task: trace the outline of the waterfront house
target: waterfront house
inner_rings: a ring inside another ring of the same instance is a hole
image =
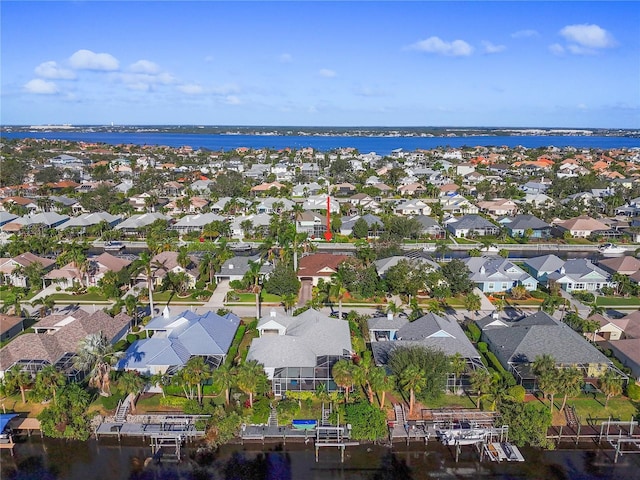
[[[6,371],[17,365],[23,370],[33,375],[48,365],[52,365],[73,380],[81,380],[84,373],[77,370],[74,366],[74,360],[80,342],[89,335],[102,333],[110,343],[114,344],[125,336],[129,329],[131,317],[124,313],[120,313],[113,317],[101,310],[90,313],[78,307],[76,310],[53,314],[43,318],[33,326],[34,333],[24,333],[18,336],[0,350],[0,379]]]
[[[498,256],[483,256],[481,257],[469,257],[462,260],[471,273],[470,278],[474,283],[483,293],[504,292],[509,292],[514,286],[524,286],[529,292],[537,289],[538,281],[518,266],[511,261]]]
[[[121,217],[116,215],[112,215],[107,212],[92,212],[76,217],[72,217],[66,222],[56,227],[59,230],[65,230],[71,228],[77,228],[82,234],[86,234],[88,229],[91,227],[96,226],[104,222],[105,227],[109,228],[113,228],[122,221]]]
[[[632,338],[615,341],[605,342],[601,343],[602,348],[610,350],[613,354],[623,365],[631,370],[631,376],[635,382],[640,382],[640,338]]]
[[[441,351],[449,356],[459,354],[465,359],[468,371],[484,368],[479,354],[463,331],[455,317],[445,315],[441,316],[434,313],[429,313],[411,322],[405,317],[394,316],[390,313],[385,316],[371,318],[367,321],[372,352],[377,365],[383,366],[387,365],[389,357],[395,348],[413,346],[418,346]],[[455,389],[453,383],[458,379],[450,375],[447,388],[451,390]]]
[[[529,258],[524,260],[524,268],[535,278],[542,284],[546,285],[548,275],[553,272],[557,271],[564,265],[565,261],[553,254],[552,254]]]
[[[204,214],[186,215],[178,220],[170,227],[172,230],[176,230],[182,235],[191,232],[203,232],[205,226],[215,221],[223,222],[226,221],[226,217],[212,213],[205,213]]]
[[[116,365],[116,370],[134,370],[144,375],[163,374],[173,374],[180,370],[192,357],[203,357],[206,364],[215,369],[224,362],[241,320],[231,312],[222,316],[211,311],[201,314],[186,310],[173,316],[168,307],[164,308],[163,314],[152,319],[142,330],[147,333],[147,337],[136,340],[127,350],[124,357]]]
[[[598,265],[604,270],[612,274],[618,273],[630,276],[636,274],[640,269],[640,260],[630,255],[625,255],[616,257],[603,259],[598,261]]]
[[[585,238],[601,232],[609,230],[608,226],[602,222],[594,219],[586,215],[581,216],[566,220],[556,222],[556,225],[561,233],[569,232],[572,237]]]
[[[586,379],[599,377],[609,369],[615,370],[613,363],[586,339],[566,324],[555,319],[542,310],[534,314],[513,319],[491,315],[475,321],[482,332],[481,340],[487,343],[489,349],[497,358],[503,367],[514,374],[518,383],[524,386],[527,391],[537,391],[536,378],[532,371],[533,362],[539,357],[546,354],[554,358],[558,367],[577,367]]]
[[[516,238],[528,237],[534,239],[539,239],[543,240],[551,237],[551,225],[532,215],[524,214],[522,215],[516,215],[512,217],[505,217],[498,220],[498,223],[502,225],[507,231],[510,236]]]
[[[253,214],[246,216],[238,216],[232,219],[230,223],[231,234],[232,238],[241,239],[245,237],[245,232],[242,226],[243,222],[248,220],[252,225],[252,231],[254,236],[259,236],[268,232],[268,228],[271,220],[271,215],[265,213],[261,214]]]
[[[129,236],[137,235],[141,234],[143,228],[150,225],[158,220],[163,220],[170,221],[171,218],[158,212],[154,212],[152,213],[146,213],[137,215],[133,215],[123,221],[114,227],[115,230],[122,231],[124,235]]]
[[[368,229],[367,237],[378,237],[379,232],[383,231],[383,222],[381,218],[375,215],[369,214],[359,215],[351,217],[344,217],[341,224],[340,233],[347,236],[352,234],[354,225],[359,219],[363,219],[367,223]]]
[[[446,229],[453,235],[458,238],[465,238],[479,236],[495,236],[499,234],[500,228],[480,215],[471,214],[461,217],[452,219],[452,221],[446,225]]]
[[[548,275],[548,281],[549,285],[556,284],[563,290],[569,293],[576,291],[598,291],[603,287],[613,287],[616,285],[611,281],[611,277],[607,272],[593,264],[590,259],[572,259],[565,262],[563,266]]]
[[[434,218],[424,215],[418,215],[414,217],[422,226],[422,230],[421,231],[422,235],[426,235],[434,239],[439,239],[445,237],[445,230]]]
[[[335,391],[339,389],[334,381],[331,371],[334,364],[341,359],[350,359],[353,353],[348,321],[332,318],[310,308],[296,317],[285,315],[273,310],[259,320],[257,327],[259,337],[252,340],[247,356],[247,361],[254,360],[263,365],[266,374],[271,383],[273,393],[278,397],[289,391],[305,391],[314,392],[322,384],[327,391]]]

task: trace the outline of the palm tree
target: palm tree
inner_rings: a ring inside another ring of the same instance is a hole
[[[152,386],[157,386],[159,385],[162,391],[163,398],[165,398],[165,394],[164,387],[170,383],[170,376],[165,373],[159,372],[154,374],[150,377],[149,382]]]
[[[392,391],[396,383],[396,377],[392,375],[388,375],[383,367],[376,367],[381,370],[382,376],[380,384],[373,384],[378,386],[379,393],[381,390],[380,403],[380,408],[384,409],[385,402],[386,398],[386,394],[388,391]]]
[[[439,255],[440,259],[443,260],[446,254],[450,252],[451,251],[445,238],[440,240],[436,240],[436,242],[435,253]]]
[[[480,296],[474,293],[470,293],[465,296],[464,301],[464,306],[466,310],[478,312],[481,309],[482,305]]]
[[[395,302],[389,302],[385,310],[385,313],[390,313],[394,315],[397,315],[404,312],[401,306],[396,304]]]
[[[36,374],[35,385],[36,390],[42,392],[48,397],[53,398],[55,404],[56,402],[56,395],[58,388],[64,386],[66,383],[66,377],[52,365],[48,365]]]
[[[263,366],[259,364],[255,359],[244,363],[243,365],[238,368],[237,375],[237,385],[244,393],[249,395],[249,406],[253,408],[253,396],[256,391],[259,384],[260,384],[261,378],[265,376]]]
[[[124,352],[115,352],[112,345],[101,331],[100,333],[91,334],[81,340],[75,361],[75,365],[80,371],[89,371],[89,386],[98,388],[100,395],[105,396],[111,396],[109,374],[113,365],[124,355]]]
[[[451,371],[454,375],[454,388],[455,388],[458,380],[466,369],[466,361],[464,357],[457,351],[451,358]]]
[[[53,294],[38,298],[30,303],[34,306],[40,305],[40,317],[42,318],[53,311],[55,306],[55,298]]]
[[[602,391],[606,396],[605,404],[605,408],[607,407],[609,399],[622,393],[622,380],[615,372],[611,370],[607,370],[605,374],[599,379],[599,386]]]
[[[509,393],[507,381],[497,372],[491,376],[491,380],[487,391],[479,398],[483,400],[487,400],[491,402],[490,410],[495,411],[505,399],[513,399]]]
[[[554,358],[548,354],[544,354],[544,355],[536,357],[533,364],[533,372],[538,376],[538,385],[543,392],[546,398],[548,395],[550,399],[550,411],[553,412],[554,402],[554,397],[558,390],[559,384],[559,372]]]
[[[563,395],[563,401],[559,411],[563,411],[566,405],[567,400],[569,396],[574,397],[580,394],[581,388],[584,382],[583,374],[576,368],[567,368],[560,371],[559,386],[559,393]]]
[[[349,360],[341,359],[334,364],[331,371],[333,379],[337,385],[344,389],[345,393],[345,403],[348,403],[349,392],[353,385],[354,381],[354,370],[353,365]]]
[[[260,284],[260,271],[262,267],[261,261],[249,261],[249,269],[246,274],[246,278],[248,278],[251,285],[251,289],[255,295],[256,305],[256,318],[259,319],[260,317],[260,297],[262,288]]]
[[[413,413],[415,402],[415,394],[421,392],[426,385],[425,371],[414,365],[410,365],[405,370],[400,373],[400,385],[403,391],[409,391],[409,416]]]
[[[190,386],[196,386],[198,403],[202,404],[202,384],[211,377],[211,370],[208,364],[206,364],[202,356],[194,356],[185,364],[181,371],[183,381],[184,381]]]
[[[131,275],[133,277],[140,273],[144,273],[147,283],[149,299],[150,314],[153,319],[155,311],[153,300],[154,278],[154,274],[159,267],[153,260],[153,258],[149,252],[144,252],[140,254],[138,267],[134,269]]]
[[[477,399],[476,408],[479,409],[481,400],[485,395],[489,392],[493,378],[489,372],[483,368],[483,369],[474,370],[470,376],[470,381],[472,389],[477,393]]]
[[[146,383],[144,379],[136,372],[129,371],[125,371],[121,376],[118,381],[118,385],[123,392],[127,394],[133,394],[134,400],[132,403],[132,408],[135,412],[135,399],[142,390]]]
[[[21,392],[22,404],[26,403],[26,398],[25,393],[27,388],[33,384],[33,378],[29,373],[21,369],[20,365],[15,365],[8,371],[5,374],[4,382],[8,390],[12,392],[19,388],[20,394]]]
[[[283,296],[282,304],[283,303],[285,310],[290,314],[297,301],[297,296],[292,293],[288,293]]]
[[[365,351],[359,362],[355,366],[354,372],[356,381],[361,384],[367,395],[370,404],[373,404],[374,398],[374,390],[371,381],[372,372],[376,369],[376,367],[370,351]]]
[[[236,373],[228,364],[224,363],[217,368],[213,372],[213,382],[223,389],[225,393],[225,404],[229,406],[230,398],[230,391],[231,387],[235,384]]]
[[[331,277],[330,295],[338,300],[339,306],[339,318],[342,319],[342,303],[343,299],[348,292],[345,286],[345,280],[343,271],[339,268]]]

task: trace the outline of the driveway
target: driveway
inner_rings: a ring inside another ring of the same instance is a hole
[[[231,289],[229,285],[229,280],[222,280],[217,286],[215,290],[208,301],[201,307],[210,310],[216,310],[225,306],[225,302],[227,294]]]

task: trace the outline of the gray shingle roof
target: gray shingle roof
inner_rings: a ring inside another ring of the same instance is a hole
[[[546,354],[553,356],[558,364],[569,365],[583,363],[610,364],[611,362],[582,336],[565,324],[557,321],[544,312],[539,312],[517,321],[503,321],[507,326],[488,327],[483,330],[483,335],[488,339],[492,346],[492,350],[504,364],[509,363],[532,363],[536,357]]]
[[[561,259],[555,255],[551,254],[527,259],[523,262],[540,273],[547,273],[555,271],[559,269],[563,266],[565,262]]]
[[[274,321],[286,327],[285,335],[267,334],[253,340],[247,356],[247,360],[256,360],[267,368],[292,367],[316,367],[316,357],[324,355],[341,356],[345,351],[350,352],[352,348],[348,322],[340,319],[334,319],[310,308],[295,318],[277,313],[275,317],[268,316],[260,319],[259,326],[270,321]]]

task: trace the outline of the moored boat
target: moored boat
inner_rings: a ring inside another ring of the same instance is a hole
[[[625,248],[616,245],[612,243],[606,243],[601,245],[598,249],[601,254],[605,256],[614,255],[621,255],[625,253]]]

